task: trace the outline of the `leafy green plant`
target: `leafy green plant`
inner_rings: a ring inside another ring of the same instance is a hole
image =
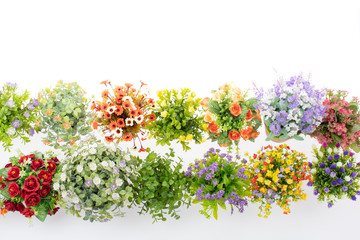
[[[84,220],[106,222],[115,217],[120,216],[124,216],[124,212],[120,209],[133,199],[133,188],[130,179],[137,175],[136,166],[136,161],[132,160],[128,154],[115,147],[110,147],[98,141],[85,141],[79,145],[76,145],[67,152],[67,158],[63,165],[62,172],[55,177],[56,183],[61,192],[62,198],[62,206],[70,213],[78,217],[83,217]]]
[[[172,158],[176,156],[171,148],[169,153],[167,153],[164,157],[154,152],[150,152],[145,159],[136,158],[140,165],[139,168],[139,175],[131,179],[134,185],[134,200],[133,204],[141,208],[139,214],[150,213],[155,222],[159,220],[166,221],[166,215],[179,219],[180,217],[177,212],[177,209],[184,205],[189,206],[190,204],[189,196],[188,192],[189,188],[189,181],[181,169],[182,167],[181,162],[175,162]]]
[[[10,151],[10,147],[14,144],[12,144],[12,140],[19,137],[25,143],[30,141],[28,135],[33,136],[36,130],[34,126],[37,119],[38,103],[38,99],[30,99],[30,94],[27,90],[22,93],[18,93],[17,90],[18,88],[16,83],[11,83],[7,82],[2,88],[2,91],[0,91],[0,141],[3,147],[6,151]]]
[[[76,82],[72,83],[64,83],[60,80],[54,88],[45,88],[40,93],[40,120],[41,118],[40,128],[45,135],[43,138],[43,143],[58,149],[58,148],[67,149],[68,144],[72,145],[84,135],[88,134],[91,130],[90,123],[92,116],[92,114],[89,109],[89,104],[90,100],[85,97],[85,92]]]
[[[157,142],[157,144],[166,145],[170,145],[171,141],[175,140],[182,145],[183,149],[186,151],[190,149],[188,145],[189,141],[193,140],[198,144],[199,144],[206,140],[202,136],[204,130],[202,126],[203,122],[203,113],[200,108],[200,98],[195,98],[195,93],[186,87],[180,90],[166,90],[158,91],[159,100],[155,102],[157,104],[153,112],[156,116],[156,120],[150,123],[148,129]]]

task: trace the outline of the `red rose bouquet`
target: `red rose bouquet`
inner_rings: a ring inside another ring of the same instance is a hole
[[[92,126],[94,130],[100,130],[105,136],[105,140],[108,142],[133,141],[135,150],[137,147],[134,140],[138,139],[140,143],[140,147],[139,152],[145,152],[146,150],[142,145],[142,140],[146,140],[150,135],[150,134],[146,127],[150,122],[155,120],[155,115],[148,112],[149,109],[153,107],[155,103],[153,99],[148,98],[148,91],[143,89],[146,84],[141,81],[141,85],[139,89],[133,88],[131,83],[127,83],[123,86],[115,86],[113,87],[110,81],[107,80],[102,82],[108,89],[103,90],[102,95],[102,101],[97,101],[92,103],[91,109],[96,111],[96,112]]]
[[[10,158],[10,162],[4,168],[0,169],[0,212],[3,216],[10,211],[14,212],[18,211],[26,217],[31,218],[34,214],[40,221],[44,221],[48,215],[54,215],[58,210],[57,203],[59,199],[58,186],[53,186],[52,176],[59,171],[59,160],[51,154],[44,155],[38,152],[28,155],[19,157],[14,157]]]

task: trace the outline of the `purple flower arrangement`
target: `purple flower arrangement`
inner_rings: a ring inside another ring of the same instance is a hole
[[[255,87],[255,93],[258,100],[257,107],[261,112],[266,128],[269,134],[266,140],[276,139],[283,140],[291,138],[298,140],[304,140],[299,134],[310,135],[320,124],[325,114],[325,108],[322,103],[325,95],[324,91],[317,90],[311,85],[309,80],[305,80],[302,75],[300,75],[291,77],[287,82],[282,78],[270,89],[266,92],[261,88]]]
[[[327,201],[329,208],[333,206],[336,199],[348,198],[354,201],[358,200],[356,195],[360,195],[359,183],[360,179],[360,163],[355,163],[355,154],[347,150],[343,150],[340,145],[340,143],[337,143],[335,148],[330,147],[327,143],[323,143],[319,150],[316,146],[313,146],[313,150],[315,157],[312,163],[309,163],[312,174],[312,180],[307,184],[314,187],[314,195],[316,195],[320,201]]]
[[[39,104],[37,99],[30,99],[29,96],[30,95],[28,91],[22,93],[18,93],[17,90],[18,87],[16,83],[12,83],[8,82],[2,88],[0,92],[0,113],[1,117],[0,126],[0,141],[5,150],[10,151],[10,147],[12,146],[12,140],[16,138],[21,138],[25,142],[30,142],[28,136],[33,136],[35,133],[35,124],[37,120],[37,113]]]
[[[216,220],[218,217],[217,209],[220,207],[226,210],[226,204],[230,205],[232,214],[235,208],[237,208],[239,212],[243,212],[248,203],[246,199],[250,194],[250,182],[246,165],[246,159],[241,160],[239,155],[233,156],[226,153],[221,153],[219,149],[210,148],[201,160],[197,160],[189,166],[185,174],[187,177],[192,178],[191,194],[194,198],[193,203],[201,203],[203,209],[199,212],[208,218],[210,218],[212,214]]]

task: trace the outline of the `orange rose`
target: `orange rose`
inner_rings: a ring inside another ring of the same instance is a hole
[[[72,125],[68,122],[67,122],[63,124],[64,129],[69,129],[71,126]]]
[[[210,122],[208,123],[213,122],[213,114],[211,112],[207,111],[205,116],[204,119],[205,122]]]
[[[249,109],[246,115],[246,120],[248,120],[248,121],[252,119],[253,117],[252,111]]]
[[[59,116],[55,116],[54,119],[56,121],[61,121],[62,118]]]
[[[210,124],[209,122],[208,129],[209,130],[213,133],[217,133],[218,131],[218,125],[216,123],[212,122]]]
[[[75,144],[76,140],[72,140],[70,143],[71,146]]]
[[[232,107],[230,109],[230,113],[234,116],[236,117],[240,115],[242,111],[242,108],[236,103],[232,103]]]
[[[53,112],[53,110],[49,109],[46,111],[46,115],[50,116]]]
[[[251,132],[251,137],[255,139],[259,136],[260,132],[253,132],[252,134]]]
[[[227,144],[219,144],[220,147],[228,147],[229,143],[225,143]]]
[[[260,111],[256,110],[257,113],[254,118],[260,120],[261,122],[261,118]]]
[[[98,126],[98,124],[95,120],[92,124],[93,129],[96,130],[97,130]]]
[[[241,136],[239,132],[236,130],[234,131],[230,131],[228,135],[229,139],[233,140],[234,141],[238,141],[240,140],[240,136]]]
[[[202,107],[203,106],[205,108],[207,108],[208,107],[209,99],[210,101],[209,97],[206,97],[202,99],[200,103]]]

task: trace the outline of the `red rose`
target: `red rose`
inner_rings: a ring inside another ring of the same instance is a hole
[[[19,178],[20,176],[20,169],[17,167],[15,166],[11,168],[8,172],[8,180],[15,180]]]
[[[18,184],[14,182],[12,182],[9,184],[8,191],[11,197],[12,198],[18,195],[19,193],[20,195],[20,192]]]
[[[48,185],[44,184],[39,192],[41,197],[45,197],[46,196],[50,193],[51,189],[50,185]]]
[[[15,212],[16,210],[16,206],[13,202],[9,201],[4,201],[5,208],[9,211]]]
[[[0,187],[0,190],[4,190],[2,189],[6,188],[7,184],[4,182],[3,182]]]
[[[46,171],[42,170],[39,171],[41,172],[37,175],[40,181],[43,180],[42,184],[50,184],[52,180],[52,174]]]
[[[35,171],[39,171],[37,170],[45,165],[44,164],[42,160],[40,159],[35,159],[31,160],[31,165],[30,169],[31,169]]]
[[[52,158],[50,159],[56,163],[59,163],[60,162],[57,157]]]
[[[22,212],[21,210],[21,215],[22,213],[25,217],[30,218],[34,215],[34,211],[29,208],[24,209]]]
[[[40,186],[38,179],[33,175],[29,176],[24,182],[23,189],[28,192],[34,192],[38,190]]]
[[[25,208],[26,207],[22,204],[20,203],[16,205],[16,210],[20,212],[22,212]]]
[[[21,198],[26,198],[24,197],[32,192],[28,192],[24,190],[21,190],[20,193]]]
[[[36,206],[39,204],[41,198],[39,194],[35,193],[31,193],[31,194],[26,195],[24,200],[27,207]]]
[[[9,163],[5,165],[5,168],[11,168],[13,166],[12,163]]]
[[[56,163],[52,161],[48,160],[47,163],[48,163],[48,167],[47,167],[49,172],[52,174],[54,174],[56,170]]]
[[[20,158],[18,162],[18,164],[22,164],[26,159],[27,161],[27,156],[24,156],[20,157]]]
[[[60,208],[58,207],[54,208],[51,212],[51,209],[49,209],[49,211],[48,215],[50,215],[51,216],[56,214]]]
[[[27,155],[28,158],[33,159],[35,155],[33,154],[29,154],[31,155]]]

